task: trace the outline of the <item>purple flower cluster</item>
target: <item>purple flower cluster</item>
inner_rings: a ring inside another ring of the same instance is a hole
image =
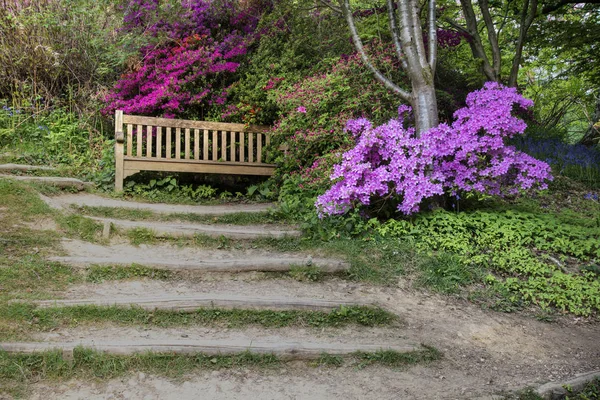
[[[345,129],[354,135],[357,145],[342,156],[342,162],[334,167],[331,180],[336,181],[328,191],[317,199],[316,205],[321,214],[340,214],[357,205],[368,205],[374,197],[396,195],[400,197],[399,211],[407,215],[419,211],[420,205],[425,199],[451,191],[479,192],[495,195],[514,194],[521,190],[547,187],[547,181],[552,179],[549,165],[515,149],[505,144],[505,140],[524,132],[526,123],[512,114],[513,108],[527,109],[534,104],[518,94],[515,88],[508,88],[489,81],[483,89],[470,93],[467,97],[466,106],[455,112],[455,120],[451,125],[441,124],[417,137],[414,128],[405,128],[404,116],[410,110],[405,106],[398,109],[401,118],[391,120],[379,127],[373,127],[370,121],[363,118],[349,121]]]

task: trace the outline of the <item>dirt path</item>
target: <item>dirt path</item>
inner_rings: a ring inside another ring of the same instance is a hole
[[[412,290],[410,282],[400,280],[396,286],[383,287],[331,278],[319,283],[299,282],[289,278],[272,279],[259,272],[230,273],[199,273],[175,275],[183,280],[165,281],[140,280],[74,285],[56,297],[69,299],[96,298],[132,298],[149,295],[182,296],[206,293],[223,295],[258,296],[263,295],[374,302],[399,316],[400,322],[390,326],[373,328],[357,326],[318,329],[307,326],[276,329],[248,327],[238,329],[203,326],[164,328],[143,325],[127,326],[105,323],[72,325],[37,334],[36,339],[42,342],[60,342],[124,340],[146,343],[152,340],[211,339],[281,341],[327,341],[331,343],[365,343],[397,345],[408,343],[431,345],[443,353],[443,359],[429,364],[400,369],[378,365],[362,368],[348,363],[341,367],[315,367],[308,363],[289,362],[267,369],[234,368],[229,370],[199,371],[175,381],[134,371],[128,376],[107,381],[77,380],[61,383],[42,382],[33,385],[31,399],[168,399],[181,400],[201,398],[220,399],[470,399],[550,381],[562,381],[579,373],[600,369],[600,324],[566,316],[553,323],[545,323],[528,316],[487,311],[463,299],[429,294],[423,291]],[[63,244],[70,257],[78,257],[84,266],[102,259],[108,263],[151,265],[161,260],[174,266],[191,265],[198,260],[218,262],[236,259],[251,265],[257,259],[268,261],[280,256],[258,249],[238,252],[169,246],[132,246],[114,243],[110,247],[66,239]],[[245,211],[263,211],[269,205],[237,206],[181,206],[135,203],[84,194],[45,199],[56,207],[65,208],[72,204],[137,208],[163,212],[195,212],[212,214]],[[319,254],[285,254],[300,265],[317,263]]]
[[[175,282],[135,281],[73,287],[66,297],[134,295],[140,291],[158,293],[232,292],[245,294],[260,293],[272,287],[273,294],[284,293],[289,296],[323,296],[344,299],[358,298],[378,302],[399,315],[403,323],[393,328],[370,328],[362,327],[316,330],[309,327],[272,330],[249,328],[242,330],[193,327],[173,329],[162,329],[142,327],[126,328],[111,326],[58,330],[40,337],[47,341],[94,337],[106,339],[124,337],[142,340],[180,336],[191,337],[263,337],[268,334],[271,341],[281,337],[303,339],[326,339],[336,342],[361,339],[365,341],[407,341],[432,345],[444,352],[444,359],[427,366],[412,367],[406,370],[397,370],[378,366],[361,369],[349,366],[338,368],[321,368],[298,364],[286,364],[276,370],[237,370],[196,373],[178,381],[140,375],[108,382],[72,382],[58,387],[36,386],[34,398],[87,399],[192,399],[202,395],[218,399],[245,399],[251,396],[263,399],[320,399],[337,398],[360,399],[468,399],[508,390],[515,390],[529,384],[563,380],[580,373],[600,368],[600,326],[571,317],[549,324],[523,316],[484,311],[468,302],[399,288],[380,288],[333,279],[322,283],[308,285],[288,279],[255,281],[250,279],[237,281]]]

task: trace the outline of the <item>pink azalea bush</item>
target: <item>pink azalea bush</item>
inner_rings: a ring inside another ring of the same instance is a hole
[[[260,16],[272,7],[271,0],[255,0],[242,3],[231,0],[199,0],[163,2],[156,0],[129,0],[124,19],[125,29],[148,37],[149,44],[139,50],[139,62],[124,74],[104,100],[107,104],[103,111],[109,115],[116,109],[121,109],[130,114],[158,115],[170,118],[198,113],[202,118],[211,107],[224,107],[227,99],[228,90],[235,80],[235,74],[249,49],[260,37],[257,27]]]
[[[533,188],[544,189],[552,178],[549,165],[517,150],[512,146],[506,145],[505,140],[524,132],[526,125],[524,121],[513,114],[514,109],[527,109],[534,105],[532,101],[524,98],[513,88],[508,88],[489,81],[482,89],[468,94],[465,106],[454,113],[455,121],[450,125],[443,123],[418,137],[412,127],[405,127],[405,116],[410,113],[410,108],[404,105],[399,108],[400,117],[377,127],[365,118],[349,120],[345,129],[355,137],[356,146],[343,154],[341,163],[336,165],[330,179],[335,182],[329,190],[317,199],[316,205],[322,215],[341,214],[357,206],[370,204],[373,199],[389,196],[399,196],[398,210],[406,215],[418,212],[424,200],[449,192],[464,191],[495,195],[513,194]]]

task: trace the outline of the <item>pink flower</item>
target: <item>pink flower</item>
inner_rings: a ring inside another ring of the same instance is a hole
[[[296,110],[297,112],[302,113],[306,113],[307,111],[305,107],[303,106],[299,106]]]

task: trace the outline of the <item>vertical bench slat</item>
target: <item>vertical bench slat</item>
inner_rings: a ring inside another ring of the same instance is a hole
[[[261,163],[262,161],[262,140],[263,134],[261,133],[257,133],[257,163]]]
[[[227,161],[227,133],[226,131],[222,131],[221,134],[221,160],[223,161]]]
[[[214,130],[212,136],[212,159],[213,161],[217,161],[218,159],[218,131]]]
[[[244,141],[245,136],[245,132],[240,132],[240,156],[239,162],[245,162],[245,139]]]
[[[115,110],[115,145],[114,149],[115,153],[115,191],[123,191],[124,171],[124,139],[125,141],[123,130],[123,110]]]
[[[191,129],[187,128],[185,130],[185,148],[184,159],[186,159],[186,160],[190,158],[190,130]]]
[[[136,157],[142,157],[142,127],[141,125],[137,125],[136,128],[137,138],[137,142]]]
[[[253,138],[254,134],[252,132],[248,132],[248,162],[252,163],[253,162],[254,162],[254,142]]]
[[[127,124],[127,156],[133,156],[133,125],[131,124]]]
[[[166,130],[166,157],[167,159],[171,159],[172,147],[172,140],[171,127],[167,127]]]
[[[198,129],[194,129],[194,158],[195,160],[199,160],[200,158],[200,149],[199,145],[200,140],[199,131]]]
[[[161,157],[162,159],[162,128],[161,126],[157,126],[156,128],[157,132],[156,149],[156,151],[155,156],[160,159]]]
[[[176,140],[175,159],[180,159],[181,157],[181,128],[176,128]]]
[[[206,129],[204,129],[203,136],[203,153],[202,160],[207,161],[209,160],[209,131]]]
[[[236,132],[233,132],[233,130],[230,134],[230,160],[228,161],[235,162],[236,160]]]
[[[146,137],[147,135],[146,142],[146,157],[151,158],[152,156],[152,143],[153,127],[151,126],[146,126]]]
[[[270,140],[271,138],[269,133],[265,133],[266,145],[266,146],[270,146]]]

